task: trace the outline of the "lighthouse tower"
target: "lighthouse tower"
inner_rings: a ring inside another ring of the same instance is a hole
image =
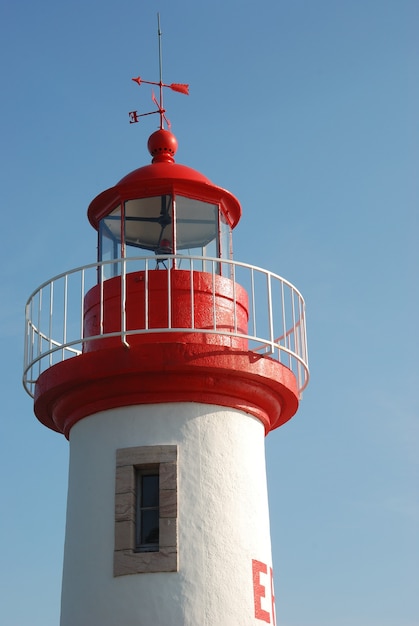
[[[71,448],[62,593],[61,626],[240,626],[276,623],[264,445],[264,436],[290,419],[297,410],[299,397],[308,380],[304,300],[296,288],[277,274],[232,259],[232,232],[242,215],[239,200],[197,171],[176,162],[177,140],[163,125],[164,111],[160,102],[160,128],[147,140],[152,162],[128,174],[114,186],[99,194],[88,207],[89,222],[98,232],[98,262],[69,271],[46,282],[33,293],[27,302],[24,386],[34,398],[34,412],[41,423],[67,437]]]

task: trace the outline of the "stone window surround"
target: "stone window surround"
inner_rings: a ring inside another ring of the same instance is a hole
[[[115,528],[114,577],[133,574],[159,572],[173,572],[178,571],[177,502],[177,445],[156,445],[117,449],[116,454],[115,508]],[[160,511],[159,528],[159,550],[154,552],[135,552],[135,531],[136,489],[135,470],[159,467],[159,494],[160,498],[159,507]]]

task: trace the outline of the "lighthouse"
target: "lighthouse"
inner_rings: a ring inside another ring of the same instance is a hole
[[[246,626],[276,623],[264,442],[265,436],[294,416],[308,376],[304,299],[291,283],[275,273],[233,259],[233,231],[242,216],[237,198],[194,169],[177,162],[178,140],[166,126],[161,96],[158,105],[161,126],[147,139],[151,160],[100,194],[88,206],[88,219],[98,236],[98,260],[45,281],[30,297],[26,306],[24,386],[33,399],[36,418],[47,427],[62,434],[69,440],[70,458],[60,626]],[[140,116],[133,111],[129,121],[136,122]],[[176,91],[185,86],[168,85]]]

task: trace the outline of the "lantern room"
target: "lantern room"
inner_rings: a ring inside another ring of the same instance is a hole
[[[181,255],[202,257],[200,270],[205,271],[205,258],[232,259],[232,230],[240,220],[241,210],[239,202],[231,193],[215,185],[208,179],[194,169],[175,163],[174,156],[177,149],[177,140],[169,130],[159,129],[149,137],[148,147],[153,163],[133,171],[122,179],[118,184],[102,193],[93,200],[88,209],[89,221],[98,232],[98,261],[103,262],[132,257],[156,255],[156,269],[167,262],[167,255]],[[171,266],[175,270],[180,261],[173,256]],[[118,270],[118,265],[110,263],[108,267],[112,268],[113,276]],[[110,271],[105,269],[104,277],[108,279]]]

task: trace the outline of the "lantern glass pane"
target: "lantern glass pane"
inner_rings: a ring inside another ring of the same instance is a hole
[[[99,230],[98,261],[111,261],[121,257],[121,207],[119,206],[99,222]],[[104,278],[109,278],[119,273],[118,264],[104,264],[103,269],[103,274]]]
[[[233,259],[232,248],[232,233],[230,225],[227,222],[223,214],[220,211],[220,252],[219,256],[224,259]]]
[[[163,195],[154,197],[130,200],[125,203],[125,236],[126,256],[138,256],[155,252],[156,254],[167,253],[171,253],[173,248],[172,205],[172,199],[170,195]]]
[[[218,256],[218,205],[208,203],[180,196],[176,196],[176,246],[177,252],[184,251],[190,254],[195,254],[201,256]]]

